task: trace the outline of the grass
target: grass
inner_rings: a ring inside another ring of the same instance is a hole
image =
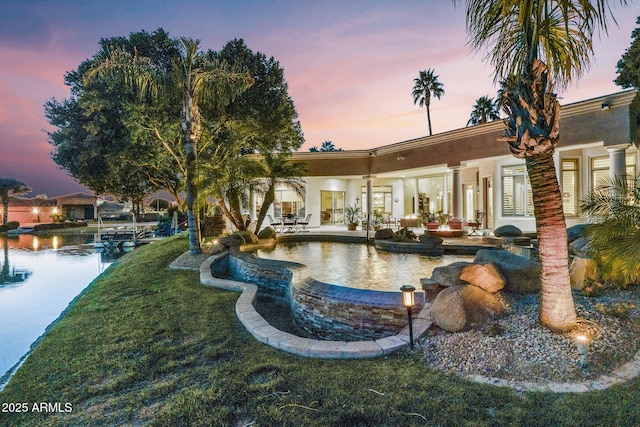
[[[0,404],[27,402],[30,410],[34,402],[72,403],[72,412],[53,412],[1,413],[1,426],[138,425],[165,426],[425,426],[623,426],[640,425],[639,378],[605,391],[579,394],[519,393],[506,389],[473,383],[454,376],[449,376],[425,366],[418,354],[404,352],[372,360],[316,360],[291,355],[256,342],[236,319],[234,307],[238,294],[200,286],[197,272],[168,270],[168,264],[187,249],[187,240],[179,236],[138,249],[108,269],[84,294],[44,339],[0,395]]]

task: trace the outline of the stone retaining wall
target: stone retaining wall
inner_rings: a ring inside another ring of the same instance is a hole
[[[290,303],[293,317],[300,328],[320,338],[328,340],[364,340],[377,339],[397,334],[407,325],[407,310],[402,304],[400,292],[387,292],[350,288],[324,283],[311,277],[307,266],[292,262],[262,259],[233,249],[228,256],[219,258],[211,266],[212,274],[258,285],[261,288],[272,290],[279,295],[284,295]],[[418,313],[424,305],[424,293],[416,292],[416,306],[413,312]],[[224,268],[229,269],[225,276],[221,276]]]

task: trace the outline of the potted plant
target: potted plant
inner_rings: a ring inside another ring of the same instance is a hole
[[[440,222],[437,215],[433,213],[428,212],[423,214],[423,226],[428,230],[436,230],[440,227]]]
[[[360,222],[360,218],[361,208],[356,204],[352,206],[348,205],[344,209],[345,215],[345,220],[347,224],[349,230],[356,230],[357,226]]]
[[[383,217],[381,213],[377,211],[374,211],[372,221],[371,219],[371,224],[374,230],[376,231],[381,229],[384,223]]]

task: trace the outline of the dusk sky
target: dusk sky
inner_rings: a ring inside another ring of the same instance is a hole
[[[99,39],[164,28],[173,37],[183,36],[200,39],[203,49],[219,50],[231,39],[242,38],[250,49],[272,56],[281,64],[300,118],[306,142],[301,151],[330,139],[336,147],[346,149],[372,148],[423,136],[428,133],[425,109],[413,104],[411,89],[420,69],[433,68],[446,89],[442,99],[432,99],[431,111],[434,134],[464,127],[476,99],[484,95],[495,96],[496,90],[489,65],[484,63],[482,53],[473,54],[468,48],[463,9],[453,7],[451,0],[421,1],[308,1],[300,0],[246,1],[82,0],[1,0],[0,6],[0,176],[18,178],[35,189],[31,196],[44,193],[53,196],[85,190],[52,162],[45,129],[51,129],[44,115],[43,104],[50,98],[69,98],[69,88],[63,84],[63,75],[97,53]],[[612,23],[607,37],[595,41],[595,58],[590,73],[559,95],[565,104],[619,91],[612,81],[616,78],[616,63],[632,41],[630,37],[640,10],[635,2],[625,9],[613,8],[619,26]]]

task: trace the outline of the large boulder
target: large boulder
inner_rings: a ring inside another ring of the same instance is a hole
[[[243,237],[235,233],[227,236],[225,236],[219,239],[219,243],[227,247],[234,247],[242,245],[245,243]]]
[[[427,233],[424,234],[419,236],[418,238],[421,244],[422,244],[428,248],[435,248],[441,246],[443,242],[443,239],[437,236]]]
[[[569,267],[570,281],[572,289],[582,290],[587,284],[600,280],[599,270],[594,260],[590,258],[573,257]]]
[[[383,240],[390,239],[392,238],[394,233],[392,229],[390,228],[385,228],[379,230],[375,232],[374,238],[378,240]]]
[[[496,292],[505,287],[506,281],[499,269],[492,263],[488,263],[486,264],[474,264],[464,267],[461,272],[459,278],[462,280],[479,287],[489,292]]]
[[[590,257],[591,247],[591,243],[590,238],[586,237],[580,237],[569,243],[569,253],[570,255],[579,257],[586,258]]]
[[[235,233],[243,239],[244,243],[251,244],[258,243],[259,241],[258,237],[252,232],[248,230],[243,230]]]
[[[257,236],[260,240],[271,239],[275,238],[276,236],[276,231],[271,227],[266,227],[261,230],[260,231]]]
[[[588,224],[577,224],[566,229],[568,243],[570,243],[578,239],[578,238],[585,237],[586,232],[590,225]]]
[[[518,256],[504,250],[495,250],[481,249],[475,254],[474,263],[482,264],[493,263],[500,271],[506,280],[506,284],[505,289],[511,292],[520,293],[531,293],[540,291],[542,287],[541,282],[541,264],[526,258]]]
[[[455,286],[442,290],[434,300],[431,311],[431,320],[442,329],[451,332],[458,332],[470,329],[481,329],[485,323],[504,311],[505,307],[504,303],[499,294],[488,292],[476,286],[470,285]]]
[[[494,230],[494,235],[497,237],[519,237],[523,235],[522,231],[517,227],[512,225],[506,225],[499,227]]]
[[[457,286],[466,284],[466,282],[460,279],[460,275],[463,269],[472,264],[468,262],[460,261],[462,262],[457,262],[444,266],[435,267],[430,278],[442,286],[448,287],[453,286]]]

